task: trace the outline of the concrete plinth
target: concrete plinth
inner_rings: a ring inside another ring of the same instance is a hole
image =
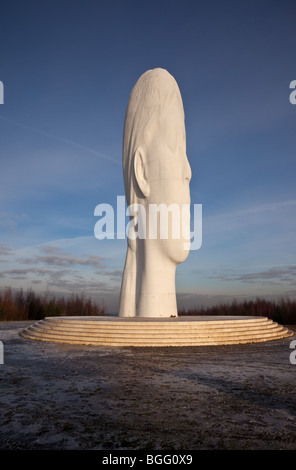
[[[129,346],[146,347],[177,346],[194,346],[217,345],[251,343],[269,341],[293,336],[294,332],[265,317],[227,316],[190,316],[166,318],[148,318],[134,317],[126,318],[106,316],[96,317],[48,317],[34,324],[20,333],[22,337],[34,340],[49,341],[64,343],[105,346]]]

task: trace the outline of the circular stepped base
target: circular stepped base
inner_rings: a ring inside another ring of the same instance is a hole
[[[28,339],[73,344],[108,346],[133,346],[142,347],[222,345],[261,342],[285,338],[294,335],[294,332],[265,317],[225,316],[190,316],[164,318],[120,317],[104,316],[100,317],[48,317],[34,324],[21,332],[21,336]]]

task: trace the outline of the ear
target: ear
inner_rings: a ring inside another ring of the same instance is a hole
[[[145,166],[144,154],[143,150],[140,145],[140,147],[138,147],[135,153],[134,160],[134,170],[135,178],[137,182],[138,186],[144,197],[148,197],[150,193],[150,188],[149,183],[147,177],[147,172]]]

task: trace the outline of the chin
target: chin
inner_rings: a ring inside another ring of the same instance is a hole
[[[189,245],[188,240],[182,239],[180,240],[174,240],[170,241],[170,245],[168,248],[167,253],[172,261],[177,264],[179,264],[183,262],[187,259],[190,250],[189,247],[187,249],[187,245]]]

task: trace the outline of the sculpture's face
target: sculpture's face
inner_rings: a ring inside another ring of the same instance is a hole
[[[168,228],[168,239],[162,239],[158,238],[162,251],[175,263],[183,262],[187,258],[189,251],[184,245],[189,242],[188,235],[190,228],[190,217],[182,218],[182,204],[190,205],[190,195],[189,184],[191,177],[191,170],[186,153],[186,138],[183,109],[173,108],[162,109],[158,118],[153,122],[152,126],[148,131],[145,147],[147,171],[147,175],[150,188],[150,192],[147,203],[152,204],[164,204],[169,208],[172,204],[179,209],[173,216],[168,218],[169,223]],[[184,238],[184,233],[184,229],[187,230],[187,238]],[[180,236],[175,238],[179,231]]]

